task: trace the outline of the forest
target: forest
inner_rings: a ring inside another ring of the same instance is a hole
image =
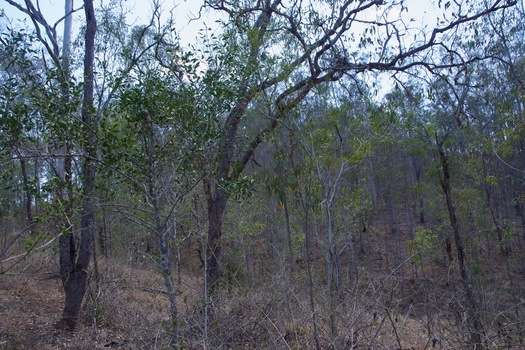
[[[150,12],[135,21],[125,0],[54,1],[59,20],[51,19],[38,0],[2,0],[0,10],[0,349],[448,349],[524,349],[525,341],[525,6],[522,0],[190,0],[198,5],[190,18],[177,10],[181,4],[150,0]],[[178,28],[188,22],[200,23],[190,42],[182,38]]]

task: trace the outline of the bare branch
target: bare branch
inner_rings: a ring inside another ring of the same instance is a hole
[[[60,67],[60,48],[55,27],[50,26],[42,14],[39,7],[36,9],[31,0],[25,0],[25,7],[12,0],[6,0],[7,3],[29,16],[34,26],[38,38],[45,48],[57,67]],[[48,41],[42,34],[40,26],[44,28]]]
[[[65,20],[65,18],[75,13],[84,9],[84,8],[83,4],[82,6],[76,9],[74,9],[68,13],[67,13],[56,21],[52,28],[56,32],[57,27],[61,22]]]

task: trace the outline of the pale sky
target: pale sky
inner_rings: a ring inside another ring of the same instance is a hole
[[[219,18],[216,12],[209,12],[203,11],[201,20],[190,21],[197,16],[203,0],[161,0],[163,12],[167,17],[172,9],[182,47],[187,47],[191,44],[199,44],[199,31],[205,23],[208,27],[217,28],[215,21]],[[413,28],[421,28],[424,24],[428,24],[427,33],[434,27],[440,12],[437,5],[438,0],[405,0],[404,4],[408,7],[408,12],[401,13],[403,20]],[[147,23],[152,12],[151,0],[122,0],[123,6],[131,12],[127,17],[129,24],[140,24]],[[52,24],[64,15],[64,0],[33,0],[33,3],[39,3],[44,16]],[[4,0],[0,0],[0,10],[4,10],[9,18],[24,18],[19,11],[10,5]],[[95,6],[99,7],[112,1],[119,0],[95,0]],[[409,45],[414,40],[412,35],[408,35],[403,38],[405,45]],[[84,15],[83,11],[78,11],[74,17],[80,21]],[[82,5],[83,0],[74,0],[74,9]],[[401,15],[395,11],[388,15],[397,18]],[[62,36],[62,26],[58,26],[57,31],[58,35]],[[450,17],[450,12],[454,7],[454,5],[449,8],[447,17]],[[28,27],[32,29],[32,23],[28,20]],[[14,0],[22,4],[25,0]]]
[[[167,13],[173,9],[174,16],[176,20],[177,28],[183,43],[194,42],[198,31],[202,25],[202,21],[189,21],[198,15],[202,1],[198,0],[162,0],[162,9]],[[131,10],[127,20],[133,24],[145,23],[153,11],[150,0],[124,0],[123,4],[125,8]],[[50,24],[53,24],[63,16],[65,11],[65,0],[34,0],[33,3],[39,2],[44,16]],[[5,11],[7,17],[14,19],[27,18],[20,11],[9,4],[4,0],[0,0],[0,9]],[[98,7],[104,4],[108,4],[110,0],[95,0],[95,6]],[[211,25],[215,19],[205,15],[203,17],[207,24]],[[74,8],[77,9],[84,2],[81,0],[74,0]],[[80,19],[84,16],[83,11],[79,11],[73,15]],[[64,27],[60,25],[57,29],[58,34],[61,35]],[[14,0],[17,2],[23,4],[24,0]],[[32,28],[32,23],[28,22],[30,28]]]
[[[203,20],[200,21],[190,21],[190,19],[195,18],[198,14],[200,6],[203,2],[202,0],[161,0],[163,9],[167,14],[172,8],[183,45],[194,42],[198,31],[202,26],[203,21],[210,26],[214,27],[214,23],[217,18],[212,14],[203,13]],[[431,23],[435,21],[436,13],[435,7],[430,0],[406,0],[405,2],[410,10],[408,16],[416,18],[415,26],[422,22]],[[137,24],[146,22],[151,12],[151,2],[148,0],[124,0],[123,5],[131,11],[128,17],[130,23]],[[64,15],[64,0],[35,0],[32,2],[40,4],[44,17],[51,23],[55,22]],[[24,18],[19,11],[7,3],[6,0],[0,0],[0,9],[3,9],[9,18]],[[103,4],[108,4],[110,0],[95,0],[95,6],[100,6]],[[74,0],[74,8],[78,7],[82,4],[83,0]],[[76,17],[83,17],[83,11],[76,13]],[[58,26],[58,33],[62,34],[62,27]],[[23,0],[15,0],[19,3],[23,3]]]

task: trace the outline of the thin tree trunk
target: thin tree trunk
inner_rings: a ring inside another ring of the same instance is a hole
[[[64,211],[61,232],[59,239],[59,258],[60,272],[64,289],[70,282],[70,275],[74,269],[75,261],[77,254],[73,232],[73,228],[69,222],[72,212],[71,203],[72,197],[70,192],[72,187],[70,182],[71,180],[71,158],[68,154],[67,146],[63,143],[56,144],[58,157],[56,167],[56,174],[61,184],[60,193],[60,200]],[[63,80],[61,86],[64,102],[67,105],[70,101],[70,96],[68,80],[70,75],[69,68],[72,15],[72,0],[65,0],[65,20],[62,56],[62,76]],[[74,318],[68,322],[68,328],[73,328],[75,322]],[[61,114],[66,118],[66,113],[62,110]]]
[[[336,306],[336,292],[338,287],[338,279],[335,275],[334,269],[336,265],[336,261],[337,257],[335,251],[335,247],[333,241],[332,223],[331,210],[332,201],[330,199],[327,204],[326,212],[327,216],[327,225],[328,247],[327,255],[328,273],[329,298],[330,316],[330,329],[332,341],[334,341],[337,337],[337,329]],[[335,192],[335,185],[334,190]]]
[[[482,350],[485,348],[482,339],[484,333],[479,311],[478,303],[474,294],[473,287],[467,268],[466,256],[463,239],[452,198],[451,190],[449,165],[447,156],[442,148],[442,144],[438,142],[438,148],[443,174],[441,184],[446,200],[447,207],[451,224],[453,230],[458,259],[460,274],[465,290],[468,308],[467,312],[469,316],[471,324],[469,326],[471,327],[470,334],[472,344],[475,350]]]
[[[26,214],[27,220],[27,224],[29,228],[30,236],[34,235],[33,226],[34,222],[32,214],[32,199],[31,190],[29,186],[29,179],[27,171],[27,162],[18,149],[15,149],[16,152],[19,158],[22,175],[23,184],[23,188],[25,195]]]
[[[59,142],[56,146],[56,150],[58,157],[56,167],[56,174],[60,182],[60,199],[64,212],[60,238],[59,239],[59,261],[62,283],[65,285],[73,268],[76,255],[76,250],[73,233],[73,228],[69,221],[72,211],[71,203],[72,197],[71,173],[72,169],[72,161],[68,151],[67,145],[63,142]],[[70,100],[69,82],[70,76],[70,67],[69,63],[70,57],[70,46],[72,33],[73,5],[73,0],[65,0],[65,8],[64,31],[62,55],[62,77],[61,88],[64,101],[64,104],[68,104]],[[61,110],[62,117],[66,118],[66,111]]]
[[[169,260],[169,253],[167,231],[165,226],[162,221],[159,203],[159,193],[155,185],[153,174],[154,176],[153,161],[150,154],[149,175],[149,196],[153,205],[155,220],[156,231],[160,256],[160,264],[168,294],[170,305],[171,328],[170,341],[170,346],[174,349],[179,349],[178,313],[175,288],[171,276],[171,268]]]
[[[40,198],[41,193],[40,188],[39,164],[39,161],[37,157],[34,161],[34,169],[35,189],[35,197],[34,209],[35,215],[39,216],[39,209],[38,202],[37,198]]]
[[[304,231],[305,235],[305,241],[306,257],[308,277],[309,287],[309,295],[310,307],[312,315],[313,329],[313,334],[316,347],[316,350],[320,350],[321,348],[319,339],[314,297],[314,284],[312,272],[311,261],[310,257],[311,243],[310,231],[309,214],[310,210],[309,205],[303,197],[301,197],[302,206],[305,213]]]
[[[69,76],[69,66],[71,43],[72,31],[73,15],[72,17],[73,9],[73,0],[65,0],[65,11],[64,26],[63,49],[62,55],[63,59],[65,73]]]
[[[488,207],[490,211],[493,225],[495,228],[500,248],[500,252],[506,257],[508,257],[508,250],[506,249],[505,242],[503,242],[503,233],[500,210],[499,200],[496,198],[493,200],[491,192],[491,186],[483,179],[482,183],[485,194],[486,194],[485,199]],[[483,175],[484,179],[488,176],[486,160],[485,159],[485,155],[482,155]],[[494,209],[492,203],[494,203],[495,208]]]
[[[173,229],[173,235],[174,253],[176,262],[177,274],[177,284],[180,285],[181,283],[181,264],[182,264],[181,260],[180,247],[178,235],[177,224],[177,212],[175,207],[173,210],[173,217],[172,221]]]
[[[288,203],[286,194],[284,194],[283,197],[283,201],[285,217],[286,224],[287,240],[288,249],[290,262],[290,267],[293,267],[295,259],[294,258],[294,253],[292,243],[292,237],[290,221]]]
[[[86,22],[84,69],[84,89],[82,111],[82,118],[84,129],[85,143],[84,147],[83,182],[83,202],[80,243],[77,256],[74,251],[70,252],[71,270],[63,277],[65,296],[65,303],[62,316],[61,323],[69,329],[74,329],[85,293],[87,283],[89,263],[91,258],[94,227],[94,191],[96,162],[95,164],[96,151],[95,146],[97,126],[94,116],[93,100],[94,88],[94,68],[95,38],[97,27],[93,0],[84,0]]]

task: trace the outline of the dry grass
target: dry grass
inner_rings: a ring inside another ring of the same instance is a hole
[[[170,319],[167,311],[169,306],[161,273],[153,264],[131,265],[116,261],[100,261],[98,279],[92,272],[88,292],[81,313],[77,331],[73,333],[58,330],[55,326],[60,317],[63,300],[63,293],[60,280],[57,276],[57,257],[50,251],[36,254],[20,263],[7,274],[0,275],[0,349],[167,349],[169,344],[168,326]],[[330,302],[320,265],[313,280],[316,325],[321,349],[460,349],[467,338],[462,314],[453,310],[461,308],[450,287],[459,283],[448,276],[424,280],[399,280],[396,276],[361,270],[351,286],[344,286],[336,296],[337,333],[334,337],[329,326]],[[257,271],[253,280],[237,282],[223,288],[220,298],[213,301],[213,313],[206,324],[202,296],[202,276],[183,272],[177,281],[180,334],[185,349],[315,349],[313,313],[310,304],[308,279],[304,268],[298,268],[292,273],[280,263]],[[495,349],[505,342],[493,326],[490,343]],[[503,306],[501,299],[493,296],[491,302]]]
[[[8,274],[0,275],[0,313],[2,317],[0,324],[0,349],[105,349],[111,347],[118,347],[124,349],[163,349],[167,347],[167,339],[165,325],[169,319],[167,298],[164,292],[161,275],[153,268],[137,268],[116,264],[101,264],[99,282],[92,275],[90,279],[89,291],[82,309],[77,329],[74,333],[59,330],[55,326],[60,317],[63,304],[63,290],[56,271],[50,271],[49,265],[35,264],[37,260],[57,262],[52,253],[41,253],[33,256],[31,260],[22,262]],[[185,277],[181,280],[184,292],[180,293],[179,297],[188,300],[193,298],[196,281]]]

